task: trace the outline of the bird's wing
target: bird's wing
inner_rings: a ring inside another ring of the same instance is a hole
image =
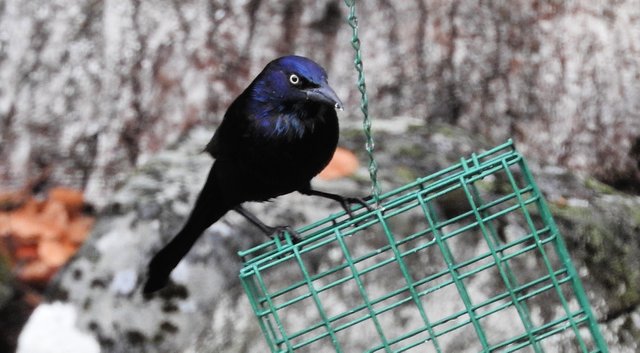
[[[220,130],[222,126],[222,123],[215,132],[208,144],[206,146],[204,150],[204,151],[208,152],[211,156],[217,159],[219,156],[219,144],[220,146],[218,135]]]
[[[244,105],[241,96],[233,102],[227,111],[220,125],[216,130],[210,141],[204,149],[217,160],[230,158],[234,158],[242,147],[243,136],[246,132],[247,128],[247,114],[243,108]]]

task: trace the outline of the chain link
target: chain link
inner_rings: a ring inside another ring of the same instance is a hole
[[[347,18],[347,22],[352,29],[352,38],[351,43],[355,53],[355,57],[354,64],[358,74],[357,86],[361,94],[360,108],[363,114],[363,127],[366,138],[366,142],[365,147],[369,157],[369,173],[372,184],[372,195],[377,205],[379,204],[380,193],[381,193],[377,178],[378,167],[374,157],[374,152],[375,146],[371,129],[371,121],[368,110],[368,98],[366,90],[364,69],[362,59],[360,44],[360,40],[358,34],[358,19],[356,15],[356,7],[355,0],[343,0],[349,9],[349,14]]]

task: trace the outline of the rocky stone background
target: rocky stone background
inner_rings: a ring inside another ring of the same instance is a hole
[[[29,180],[45,180],[39,187],[62,184],[83,189],[102,214],[91,239],[51,286],[49,297],[53,304],[39,306],[20,338],[19,352],[47,352],[47,347],[61,347],[84,352],[245,352],[264,351],[264,344],[236,279],[240,263],[234,253],[262,240],[245,221],[232,215],[211,228],[173,278],[180,284],[160,298],[145,302],[136,288],[150,254],[179,229],[211,161],[199,152],[220,120],[227,105],[271,57],[292,52],[313,57],[328,69],[331,84],[349,107],[342,116],[342,145],[358,152],[365,163],[349,29],[345,22],[346,8],[341,1],[94,1],[0,1],[0,182],[3,189],[20,186]],[[589,1],[529,1],[447,2],[378,0],[358,2],[362,43],[383,188],[387,190],[456,162],[462,156],[500,143],[510,136],[535,167],[536,178],[551,204],[613,352],[636,352],[640,341],[639,205],[640,175],[640,3],[636,0],[611,2]],[[301,225],[337,210],[335,206],[292,194],[273,203],[252,206],[267,219]],[[319,186],[352,194],[368,193],[367,175],[363,169],[354,178]],[[0,303],[11,303],[11,294],[0,297]]]

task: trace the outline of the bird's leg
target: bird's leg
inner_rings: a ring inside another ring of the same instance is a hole
[[[370,198],[346,197],[336,194],[320,191],[309,188],[298,191],[303,194],[307,195],[324,197],[339,202],[342,207],[349,216],[352,217],[354,216],[350,206],[352,204],[358,204],[362,206],[368,210],[368,211],[372,211],[374,209],[365,201]]]
[[[247,219],[251,223],[261,230],[267,237],[272,238],[273,235],[276,234],[281,237],[283,236],[285,231],[290,234],[294,243],[300,242],[300,237],[298,233],[289,226],[274,226],[276,227],[269,226],[264,223],[252,213],[250,212],[242,206],[238,205],[233,209]]]

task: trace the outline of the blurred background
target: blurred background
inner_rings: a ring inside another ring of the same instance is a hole
[[[92,240],[118,227],[104,222],[123,216],[128,208],[116,193],[126,189],[131,177],[142,174],[169,150],[175,160],[202,158],[202,165],[211,162],[197,152],[217,127],[228,105],[271,58],[290,53],[311,57],[327,69],[329,81],[348,108],[340,116],[343,129],[341,145],[353,151],[366,165],[360,122],[350,27],[346,24],[347,6],[340,0],[217,1],[193,0],[61,0],[39,1],[0,0],[0,351],[12,351],[18,343],[18,335],[30,312],[44,300],[60,300],[88,306],[79,286],[69,294],[67,281],[74,278],[93,290],[109,289],[117,300],[141,303],[131,292],[112,284],[136,282],[118,271],[102,283],[90,280],[72,264],[55,274],[82,245],[97,217],[99,223]],[[608,341],[622,352],[635,352],[640,341],[640,85],[640,1],[558,0],[478,1],[370,0],[357,2],[363,54],[374,134],[379,128],[377,144],[384,187],[388,189],[440,168],[468,153],[512,139],[534,166],[544,192],[556,208],[571,251],[588,282],[587,286]],[[93,332],[102,351],[128,351],[142,339],[146,351],[198,351],[204,347],[217,352],[252,352],[252,348],[210,348],[207,332],[215,332],[216,308],[189,328],[210,327],[163,345],[147,343],[140,331],[101,327],[109,301],[99,319],[79,318],[81,330]],[[184,219],[136,209],[152,220],[164,217],[158,230],[166,239]],[[82,258],[95,265],[95,253],[110,247],[86,245],[74,259],[77,267]],[[164,323],[163,334],[183,333],[181,323]],[[151,179],[162,191],[166,170],[160,167]],[[368,185],[356,179],[354,194],[368,193]],[[180,191],[192,198],[202,180],[194,177],[193,190]],[[401,139],[413,141],[412,149],[396,146]],[[136,271],[141,270],[146,258],[135,259]],[[114,344],[125,336],[130,346]],[[189,206],[183,206],[176,214],[186,214]],[[22,348],[22,352],[37,352],[37,348]],[[132,234],[141,231],[129,222]],[[204,293],[196,303],[206,305]],[[196,171],[207,167],[187,166]]]

